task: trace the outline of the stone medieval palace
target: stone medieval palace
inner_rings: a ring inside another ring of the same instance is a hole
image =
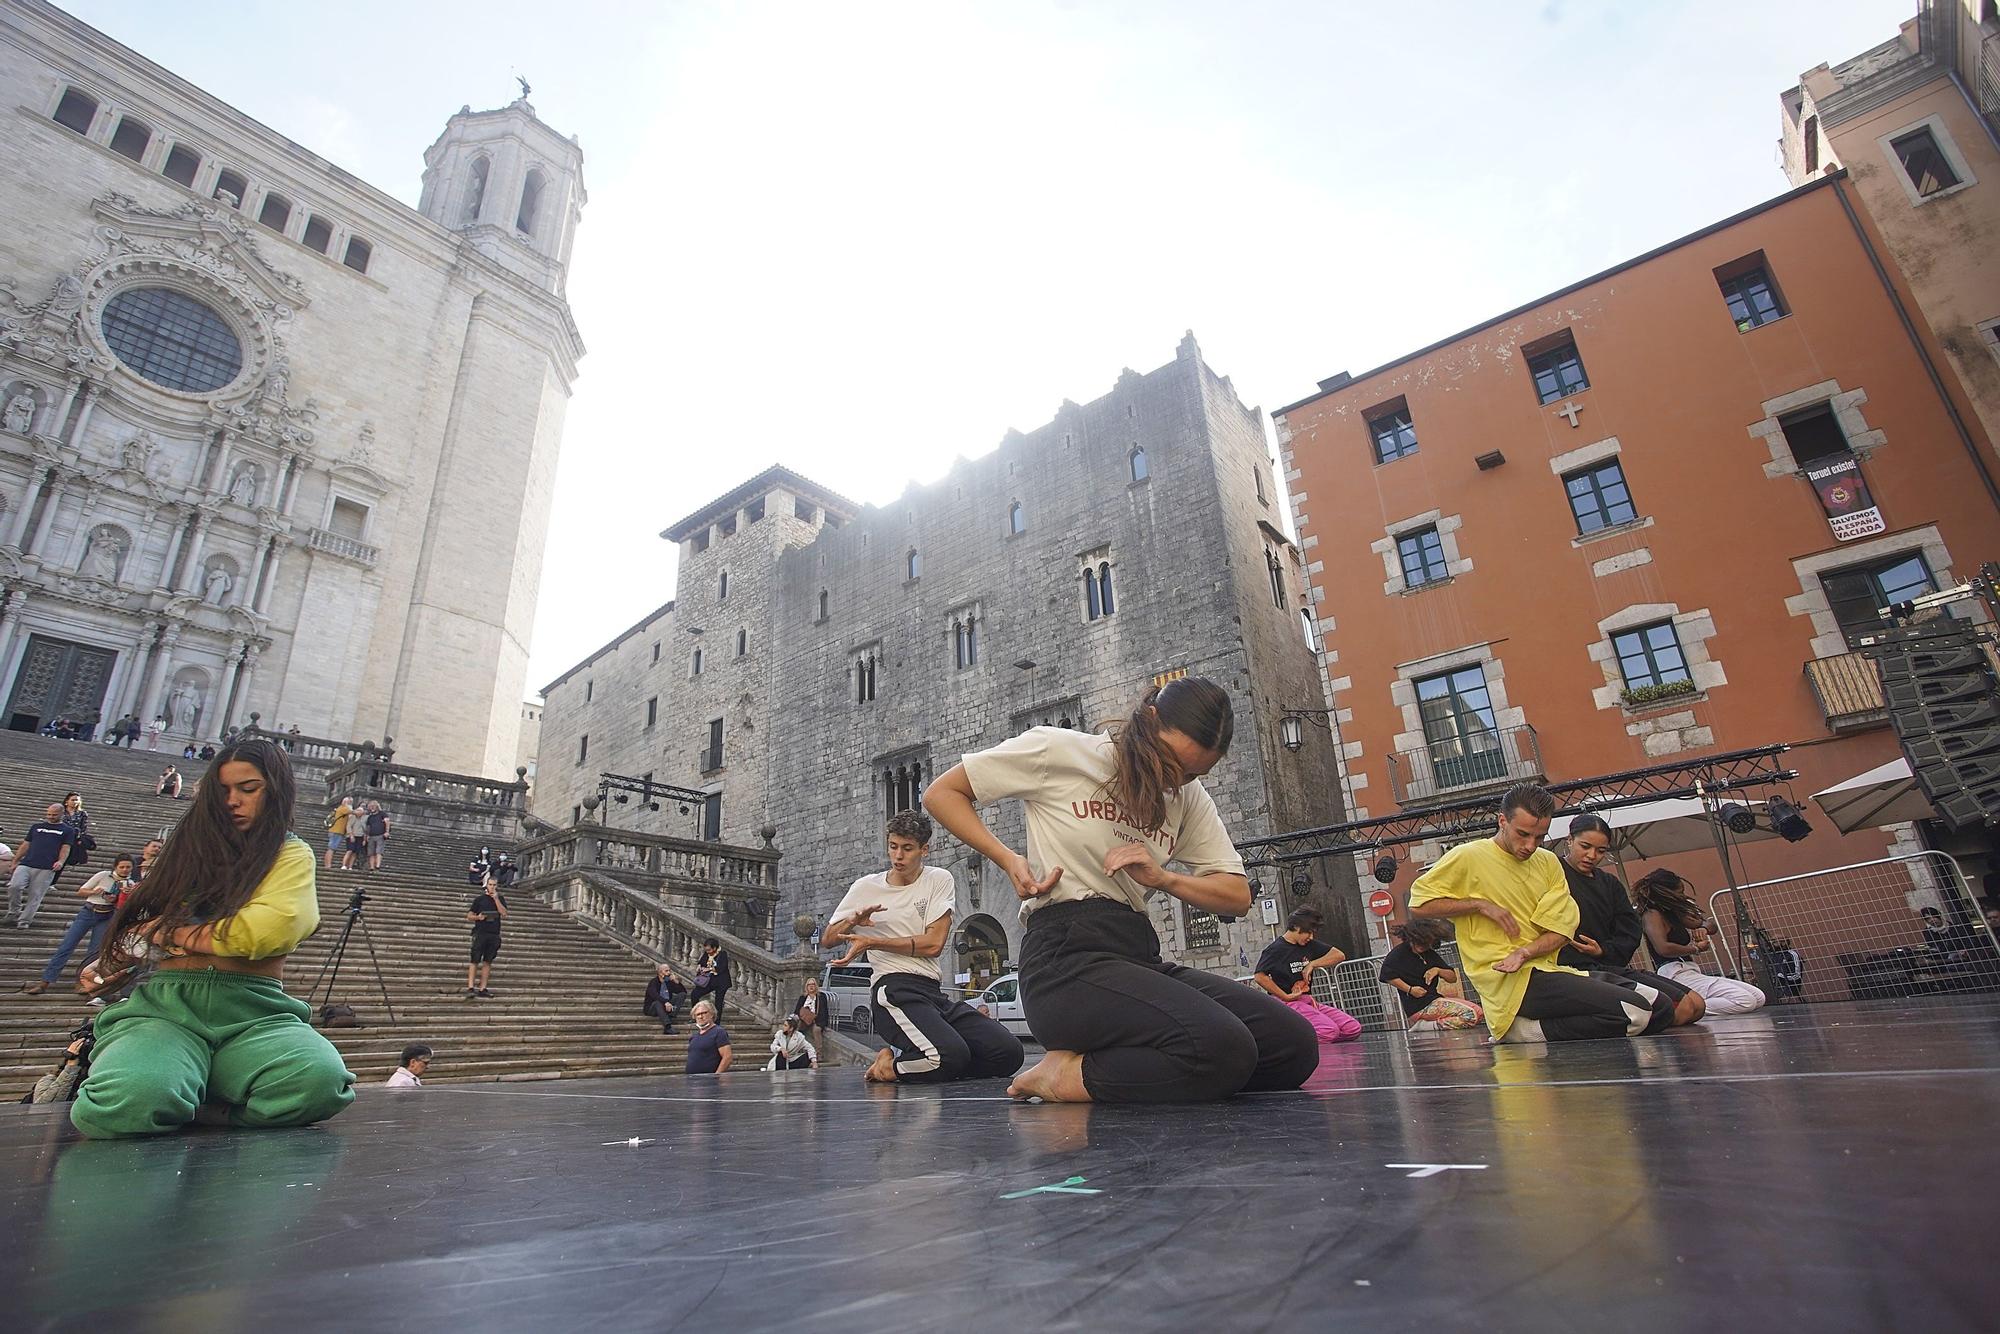
[[[1065,401],[1055,419],[883,507],[863,507],[781,466],[763,472],[664,530],[679,551],[676,597],[546,686],[535,809],[542,817],[754,845],[773,839],[782,852],[780,920],[826,914],[856,876],[884,866],[882,824],[964,754],[1044,723],[1091,729],[1126,716],[1148,684],[1194,673],[1218,680],[1235,696],[1235,745],[1207,782],[1234,837],[1243,838],[1340,820],[1340,789],[1332,737],[1310,727],[1296,752],[1281,746],[1279,721],[1287,710],[1326,720],[1300,554],[1285,534],[1259,415],[1205,365],[1191,335],[1172,362],[1146,375],[1126,370],[1108,395],[1083,405]],[[1193,966],[1243,971],[1272,933],[1268,915],[1316,895],[1333,923],[1356,922],[1351,865],[1327,868],[1341,887],[1261,871],[1260,911],[1233,926],[1159,895],[1153,908],[1166,950]],[[980,975],[1002,971],[1019,943],[1015,896],[1004,876],[941,834],[931,861],[953,872],[959,893],[950,966]],[[1019,810],[1001,816],[1001,835],[1023,847]]]
[[[58,715],[105,722],[131,712],[180,738],[211,738],[250,715],[328,737],[392,736],[417,762],[454,771],[511,777],[550,497],[567,399],[583,349],[563,292],[584,195],[579,145],[539,122],[525,98],[493,112],[460,111],[426,153],[421,205],[414,211],[39,0],[13,0],[0,10],[0,90],[5,102],[0,192],[10,203],[0,246],[0,681],[7,727],[32,730]]]

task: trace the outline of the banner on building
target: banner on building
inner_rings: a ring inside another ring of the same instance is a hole
[[[1872,498],[1856,457],[1850,453],[1844,453],[1807,467],[1806,474],[1815,489],[1835,539],[1842,542],[1881,533],[1886,530],[1885,520]]]

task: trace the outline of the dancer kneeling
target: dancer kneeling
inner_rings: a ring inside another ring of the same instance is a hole
[[[938,959],[948,938],[955,897],[955,880],[949,871],[924,866],[933,830],[932,821],[911,810],[891,816],[886,829],[891,869],[859,878],[834,911],[821,940],[825,947],[850,946],[836,966],[846,965],[865,952],[874,975],[869,995],[875,1032],[888,1042],[864,1074],[869,1081],[923,1083],[1013,1075],[1025,1058],[1021,1042],[998,1023],[960,1000],[947,1000],[941,991]]]
[[[1660,962],[1659,974],[1702,995],[1709,1013],[1719,1016],[1749,1013],[1767,1004],[1767,993],[1753,984],[1704,972],[1695,960],[1709,945],[1710,923],[1691,893],[1688,882],[1663,867],[1640,878],[1633,887],[1649,946]]]
[[[1444,990],[1459,983],[1458,974],[1437,951],[1444,940],[1447,928],[1440,920],[1417,921],[1389,927],[1390,935],[1397,943],[1384,957],[1377,978],[1395,988],[1409,1023],[1429,1023],[1440,1029],[1460,1030],[1478,1027],[1483,1016],[1480,1007]]]
[[[1362,1035],[1362,1023],[1346,1012],[1317,1000],[1310,992],[1313,972],[1332,968],[1346,959],[1343,951],[1314,937],[1324,922],[1321,913],[1307,906],[1293,911],[1288,918],[1286,930],[1262,952],[1253,974],[1253,983],[1286,1004],[1307,1019],[1323,1042],[1334,1043],[1356,1040]]]
[[[1590,813],[1572,818],[1560,858],[1567,883],[1579,913],[1578,929],[1556,955],[1559,963],[1589,972],[1594,977],[1621,985],[1644,983],[1660,991],[1673,1002],[1676,1027],[1699,1022],[1707,1011],[1703,997],[1691,988],[1661,975],[1631,966],[1641,938],[1641,926],[1625,885],[1601,865],[1609,852],[1613,832],[1607,820]]]
[[[1223,757],[1230,743],[1234,721],[1227,692],[1213,682],[1190,676],[1150,689],[1114,738],[1051,727],[1035,728],[991,750],[968,755],[927,789],[924,805],[948,831],[1006,871],[1021,901],[1026,930],[1020,968],[1024,1015],[1049,1055],[1010,1085],[1010,1094],[1054,1101],[1177,1102],[1219,1099],[1243,1091],[1297,1088],[1318,1066],[1318,1045],[1312,1025],[1272,995],[1233,981],[1164,962],[1145,902],[1150,890],[1222,916],[1247,914],[1251,897],[1244,867],[1199,779]],[[1021,797],[1026,811],[1027,856],[1010,850],[979,819],[974,803]],[[1189,868],[1188,875],[1166,870],[1169,858]]]
[[[1578,910],[1556,856],[1540,847],[1556,808],[1553,796],[1540,786],[1525,784],[1510,789],[1502,799],[1495,836],[1455,846],[1418,878],[1410,892],[1411,915],[1419,919],[1454,917],[1460,955],[1480,995],[1488,1028],[1496,1041],[1557,1041],[1657,1033],[1674,1024],[1674,1003],[1658,989],[1641,983],[1621,987],[1559,964],[1554,954],[1578,932]]]
[[[72,1107],[72,1123],[91,1139],[167,1133],[192,1121],[254,1128],[304,1125],[331,1117],[352,1102],[354,1078],[331,1043],[305,1023],[310,1008],[281,988],[284,958],[319,925],[314,856],[308,846],[290,833],[295,790],[289,762],[275,743],[255,738],[223,747],[192,808],[113,918],[103,961],[107,975],[134,962],[134,939],[142,941],[159,968],[127,998],[106,1008],[98,1018],[92,1065]]]

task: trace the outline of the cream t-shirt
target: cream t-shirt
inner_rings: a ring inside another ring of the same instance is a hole
[[[857,929],[855,935],[864,938],[920,937],[933,922],[955,909],[955,880],[948,870],[927,866],[911,884],[899,887],[890,885],[885,871],[856,879],[828,921],[837,922],[874,905],[882,908],[867,924]],[[937,959],[904,953],[869,949],[865,956],[877,978],[888,973],[910,973],[936,980],[942,976]]]
[[[1147,891],[1123,872],[1107,876],[1102,869],[1105,857],[1122,842],[1145,845],[1157,865],[1177,861],[1195,875],[1223,872],[1242,875],[1245,869],[1209,795],[1198,779],[1167,795],[1165,820],[1157,830],[1141,830],[1131,823],[1107,790],[1115,772],[1115,743],[1110,736],[1040,726],[988,750],[963,756],[963,765],[979,803],[1014,797],[1022,798],[1026,813],[1027,859],[1038,880],[1058,865],[1064,876],[1046,896],[1021,902],[1023,920],[1039,905],[1103,896],[1142,912]]]

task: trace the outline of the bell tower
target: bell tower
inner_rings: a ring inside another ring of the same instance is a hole
[[[474,112],[468,105],[450,118],[441,136],[427,149],[419,211],[437,223],[464,234],[481,252],[532,279],[547,290],[560,293],[586,196],[582,178],[582,151],[574,137],[564,137],[539,120],[525,94],[502,109]]]

